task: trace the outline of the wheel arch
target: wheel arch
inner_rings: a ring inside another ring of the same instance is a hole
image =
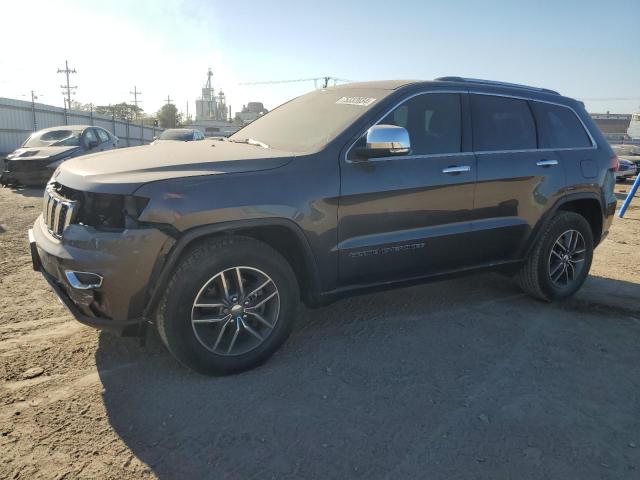
[[[585,218],[589,224],[593,235],[594,247],[597,246],[600,241],[602,233],[603,225],[602,204],[595,198],[585,197],[587,198],[580,198],[564,202],[557,207],[556,211],[570,211],[579,214]]]
[[[598,245],[601,239],[604,218],[604,210],[602,198],[593,192],[577,192],[565,196],[556,201],[553,206],[549,208],[533,230],[526,248],[524,257],[527,257],[554,216],[559,211],[571,211],[582,215],[587,221],[591,227],[594,243],[594,247]]]
[[[157,279],[150,288],[149,300],[144,312],[144,318],[151,319],[158,305],[164,290],[178,262],[188,249],[201,242],[217,237],[228,235],[246,236],[264,242],[277,251],[287,260],[293,269],[299,284],[302,300],[305,304],[312,305],[318,303],[320,284],[317,267],[313,253],[306,237],[298,225],[289,219],[281,218],[267,218],[232,221],[195,227],[179,235],[174,245],[158,269]]]

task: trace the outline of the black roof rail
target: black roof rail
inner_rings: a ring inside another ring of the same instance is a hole
[[[556,91],[544,88],[535,87],[519,84],[504,82],[471,78],[460,77],[456,76],[446,76],[434,79],[437,81],[459,82],[468,83],[473,83],[486,85],[501,86],[535,91],[553,94],[560,95],[560,93]]]

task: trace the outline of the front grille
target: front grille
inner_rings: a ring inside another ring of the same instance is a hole
[[[49,232],[56,238],[61,238],[64,230],[73,220],[76,212],[77,201],[67,199],[59,195],[56,191],[54,185],[48,185],[45,191],[43,202],[43,218]]]

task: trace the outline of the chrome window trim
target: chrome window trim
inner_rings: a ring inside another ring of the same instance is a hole
[[[474,152],[459,152],[457,153],[429,154],[417,155],[401,155],[386,157],[377,157],[359,161],[355,161],[346,159],[347,164],[348,163],[377,162],[395,160],[393,161],[402,160],[412,160],[421,159],[451,157],[471,156],[474,155]]]
[[[598,147],[597,143],[584,122],[577,113],[573,107],[548,100],[537,99],[527,96],[467,90],[430,90],[416,93],[404,98],[391,107],[365,130],[359,134],[357,139],[351,143],[344,155],[344,163],[378,162],[391,160],[396,161],[405,159],[409,160],[414,159],[470,155],[517,153],[550,152],[563,151],[596,150]],[[579,121],[590,139],[592,145],[588,147],[543,148],[514,150],[475,151],[435,154],[412,155],[374,158],[360,161],[353,161],[348,158],[350,151],[370,127],[376,125],[389,114],[404,103],[415,97],[427,94],[473,94],[502,97],[551,104],[569,109]]]
[[[595,147],[565,147],[563,148],[549,148],[531,149],[509,150],[478,151],[472,152],[476,155],[496,154],[509,153],[524,153],[547,152],[565,151],[586,150],[593,150]]]

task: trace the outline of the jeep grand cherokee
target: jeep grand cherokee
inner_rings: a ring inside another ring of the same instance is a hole
[[[546,89],[448,76],[430,82],[392,81],[352,84],[319,90],[291,100],[225,139],[138,147],[97,154],[64,163],[52,176],[45,193],[43,211],[30,232],[33,263],[74,316],[85,324],[123,334],[143,334],[145,326],[154,323],[170,352],[183,364],[206,374],[224,374],[253,368],[271,356],[290,334],[299,301],[318,306],[346,293],[471,272],[489,267],[514,274],[523,290],[546,302],[575,294],[588,276],[594,249],[609,230],[616,203],[613,191],[617,158],[581,103]]]

